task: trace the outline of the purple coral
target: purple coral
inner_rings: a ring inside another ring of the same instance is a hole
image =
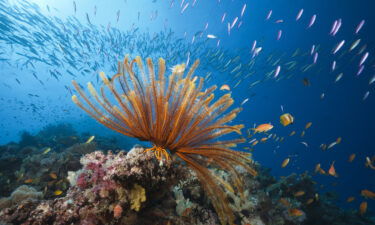
[[[88,178],[86,173],[82,173],[78,175],[76,184],[79,188],[83,189],[86,189],[89,185],[89,183]]]
[[[77,186],[82,189],[87,189],[88,187],[92,187],[92,192],[97,193],[101,193],[101,197],[105,197],[109,194],[102,194],[115,189],[117,186],[115,182],[111,180],[104,178],[107,174],[109,167],[107,168],[104,163],[106,162],[106,158],[104,157],[100,157],[101,159],[96,158],[97,161],[87,163],[82,172],[78,175],[77,182]]]

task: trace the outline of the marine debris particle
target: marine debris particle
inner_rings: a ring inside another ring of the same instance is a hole
[[[131,191],[130,195],[131,205],[131,209],[132,209],[138,212],[140,210],[141,204],[141,203],[146,201],[146,198],[145,189],[141,186],[137,184],[134,184],[134,186],[132,190]]]
[[[222,95],[218,100],[213,102],[215,86],[203,90],[203,78],[192,76],[199,64],[199,60],[195,61],[184,77],[185,68],[173,70],[169,77],[165,77],[166,66],[164,59],[159,58],[158,62],[157,75],[151,58],[146,59],[148,71],[147,74],[141,57],[137,56],[133,61],[126,57],[124,61],[118,63],[118,72],[109,80],[104,73],[99,73],[104,85],[99,95],[91,83],[87,83],[91,98],[86,95],[78,83],[73,80],[73,85],[83,100],[82,103],[76,95],[72,95],[72,101],[100,123],[124,135],[137,138],[143,141],[150,141],[155,146],[145,151],[153,151],[157,159],[161,162],[170,160],[169,154],[175,154],[182,160],[195,172],[212,203],[219,217],[222,224],[234,224],[235,217],[224,188],[218,184],[217,180],[206,165],[210,165],[226,170],[229,174],[237,192],[243,193],[244,185],[240,176],[235,167],[240,165],[250,174],[254,176],[258,174],[253,168],[253,162],[247,153],[229,149],[237,144],[247,141],[243,138],[219,141],[215,138],[234,132],[240,135],[243,125],[226,125],[233,120],[242,109],[237,107],[228,113],[224,114],[234,102],[229,93]],[[114,105],[107,97],[105,93],[105,86],[119,105]],[[132,68],[137,65],[137,70]]]

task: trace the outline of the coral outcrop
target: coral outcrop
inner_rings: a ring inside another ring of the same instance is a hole
[[[151,151],[147,152],[140,146],[136,146],[128,152],[122,151],[117,153],[96,151],[87,154],[80,158],[81,170],[69,171],[67,179],[71,185],[65,195],[54,199],[48,199],[40,192],[29,186],[22,185],[9,196],[0,200],[0,224],[54,224],[58,225],[67,224],[116,224],[139,225],[147,224],[164,225],[205,225],[220,224],[219,218],[211,202],[194,172],[181,161],[175,158],[162,164],[156,159]],[[235,218],[234,223],[240,225],[284,225],[336,224],[345,225],[354,224],[367,225],[374,224],[371,218],[349,211],[345,211],[334,205],[328,195],[320,194],[316,192],[314,183],[308,174],[293,174],[278,180],[269,175],[269,171],[258,165],[254,165],[259,172],[258,176],[254,177],[241,167],[236,167],[245,184],[243,193],[235,192],[230,183],[230,173],[213,167],[208,168],[228,196],[229,206],[233,211]]]
[[[111,138],[95,137],[95,140],[90,143],[84,143],[91,135],[86,133],[80,135],[68,124],[62,124],[58,125],[51,125],[47,126],[35,135],[24,132],[19,143],[10,143],[0,147],[0,197],[9,196],[14,189],[23,184],[30,185],[38,191],[43,192],[44,197],[51,199],[59,196],[54,193],[56,190],[61,191],[63,196],[69,187],[69,181],[66,179],[68,171],[75,171],[81,168],[80,160],[81,156],[94,151],[98,148],[103,150],[112,149],[119,149],[114,145],[115,141]]]

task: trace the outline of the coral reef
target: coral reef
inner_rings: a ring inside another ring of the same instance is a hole
[[[118,149],[114,142],[113,138],[107,138],[97,137],[90,143],[84,143],[91,135],[87,134],[78,135],[69,124],[62,124],[58,125],[49,125],[35,135],[24,132],[19,143],[9,143],[0,147],[0,197],[4,197],[10,195],[12,191],[22,184],[32,185],[35,189],[44,193],[44,197],[49,198],[59,197],[53,192],[61,190],[63,195],[70,185],[66,178],[68,171],[75,171],[81,168],[79,161],[82,155],[92,152],[99,147],[104,150],[113,149]]]
[[[128,152],[96,151],[88,153],[79,159],[79,166],[69,167],[70,161],[52,161],[56,158],[51,154],[52,162],[38,164],[38,166],[47,165],[54,167],[54,163],[63,168],[72,168],[63,179],[67,186],[66,194],[50,199],[47,194],[28,185],[21,185],[8,197],[0,198],[0,224],[117,224],[140,225],[146,224],[165,225],[185,225],[189,224],[205,225],[220,224],[220,219],[211,201],[194,171],[185,166],[183,161],[176,157],[162,164],[156,159],[151,151],[146,152],[141,146],[136,146]],[[350,225],[354,224],[365,225],[374,225],[374,219],[369,217],[371,213],[362,216],[352,210],[344,210],[335,205],[335,196],[329,193],[319,194],[316,190],[315,183],[309,174],[292,174],[286,177],[276,179],[270,175],[270,171],[257,164],[253,164],[259,174],[255,177],[241,167],[234,168],[243,179],[244,187],[244,192],[236,192],[231,185],[231,174],[226,171],[209,166],[210,173],[214,176],[220,186],[224,187],[225,193],[228,197],[229,206],[234,212],[234,224],[243,225],[249,224],[254,225],[306,225],[319,224]]]
[[[65,197],[52,200],[48,200],[30,203],[30,202],[23,203],[29,207],[6,208],[1,213],[1,219],[9,223],[24,223],[35,224],[50,221],[56,224],[67,224],[78,220],[82,224],[106,224],[110,221],[114,220],[119,224],[154,224],[155,218],[149,216],[156,214],[161,215],[169,215],[163,211],[165,207],[159,207],[159,212],[150,206],[161,204],[170,204],[174,201],[169,191],[180,180],[184,178],[187,174],[186,167],[182,166],[177,163],[167,163],[161,166],[155,160],[152,153],[143,153],[144,149],[140,147],[135,147],[127,155],[124,151],[117,154],[108,151],[108,154],[98,151],[88,154],[81,158],[83,169],[76,172],[76,185],[71,187]],[[160,217],[160,222],[168,220],[168,217]],[[27,215],[27,219],[15,215],[19,214]],[[174,210],[174,204],[169,208]],[[141,221],[148,220],[148,223]],[[166,195],[169,199],[165,200]],[[40,208],[44,208],[41,212]]]

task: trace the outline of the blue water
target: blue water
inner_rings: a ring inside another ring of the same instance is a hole
[[[112,27],[124,32],[138,28],[140,33],[149,33],[173,31],[175,37],[189,44],[197,31],[204,31],[202,37],[196,37],[196,43],[205,41],[207,34],[216,35],[217,39],[208,39],[203,47],[224,50],[229,59],[240,55],[243,62],[248,63],[251,59],[250,50],[254,40],[263,48],[252,69],[254,74],[246,78],[242,75],[237,78],[228,71],[222,72],[214,70],[213,66],[204,61],[205,55],[191,53],[191,60],[201,57],[202,63],[197,74],[204,76],[210,70],[212,74],[206,85],[229,84],[237,106],[248,97],[248,102],[243,105],[243,110],[235,121],[246,124],[246,129],[264,123],[272,123],[274,127],[271,133],[286,139],[282,142],[267,141],[254,146],[254,159],[264,166],[272,169],[272,173],[277,176],[285,176],[291,173],[311,172],[319,185],[323,184],[321,191],[334,191],[340,194],[338,203],[347,207],[357,208],[362,199],[359,194],[362,189],[375,190],[375,171],[364,166],[366,156],[374,157],[375,123],[375,83],[369,86],[369,81],[375,73],[374,47],[375,33],[375,18],[373,14],[375,2],[368,0],[349,1],[345,0],[287,1],[245,1],[233,0],[209,1],[197,0],[193,8],[193,0],[185,1],[181,8],[181,1],[175,1],[171,8],[171,1],[113,1],[109,4],[104,1],[76,1],[77,11],[73,12],[73,1],[32,1],[40,8],[40,12],[48,17],[56,17],[64,21],[70,17],[75,17],[85,26],[107,27],[110,21]],[[20,131],[38,132],[43,126],[53,123],[70,122],[80,132],[89,131],[93,134],[102,135],[115,135],[133,143],[138,141],[122,137],[98,124],[86,115],[71,102],[69,92],[64,86],[72,87],[70,81],[74,78],[63,72],[58,81],[50,75],[51,66],[42,63],[36,64],[35,69],[23,68],[16,53],[18,46],[0,39],[0,52],[13,52],[0,57],[8,59],[7,63],[0,61],[1,88],[0,93],[0,144],[19,140]],[[294,60],[298,61],[298,68],[313,62],[313,58],[309,53],[312,45],[318,46],[319,57],[312,69],[302,72],[299,68],[288,73],[283,66],[279,75],[281,80],[270,78],[251,88],[250,84],[263,78],[277,66],[266,62],[270,54],[276,59],[281,58],[281,63],[286,63]],[[334,160],[338,178],[313,174],[316,163],[320,163],[326,171]],[[279,116],[286,112],[295,116],[295,123],[284,128],[279,122]],[[95,70],[83,75],[77,74],[76,80],[81,84],[98,79]],[[370,52],[363,73],[356,77],[360,58],[366,52]],[[342,18],[342,27],[335,37],[329,35],[333,21]],[[228,36],[227,23],[232,23],[235,17],[239,17],[244,3],[248,4],[245,11]],[[328,145],[339,137],[343,137],[341,143],[323,152],[319,147],[323,142]],[[340,40],[347,40],[344,46],[336,56],[330,52]],[[33,34],[22,29],[11,34],[29,39]],[[98,69],[112,75],[111,64],[100,64]],[[362,43],[352,52],[347,52],[351,44],[360,37]],[[356,26],[363,18],[366,22],[359,34],[354,34]],[[310,28],[306,28],[313,14],[317,15],[316,23]],[[282,161],[288,157],[292,158],[290,163],[285,169],[280,167]],[[307,129],[304,137],[299,137],[307,122],[312,122],[311,128]],[[356,202],[348,204],[344,202],[348,196],[357,196]],[[14,22],[18,20],[0,12],[0,21],[4,22],[4,16]],[[49,53],[36,48],[42,54],[51,54],[57,46],[48,46]],[[295,22],[295,17],[302,7],[304,12],[300,20]],[[348,156],[356,152],[356,158],[352,163],[348,163]],[[331,73],[331,62],[337,60],[337,69]],[[33,70],[45,85],[41,85],[32,75]],[[302,80],[307,77],[311,82],[311,86],[304,86]],[[169,53],[157,48],[161,57],[166,57]],[[367,47],[361,55],[356,54],[365,43]],[[283,31],[280,41],[276,39],[278,29]],[[295,58],[290,57],[297,48],[301,51]],[[341,80],[335,83],[336,75],[344,73]],[[191,5],[181,14],[182,7],[187,3]],[[273,10],[271,18],[266,20],[268,10]],[[112,63],[124,56],[127,52],[122,52]],[[84,47],[75,46],[74,51],[82,51]],[[2,4],[16,4],[17,3],[0,0]],[[87,24],[86,13],[90,16],[91,25]],[[374,202],[369,200],[369,208],[374,209]],[[116,13],[120,10],[119,22],[116,22]],[[367,99],[362,100],[368,90],[370,94]],[[225,21],[221,24],[221,17],[226,13]],[[289,137],[290,131],[296,131],[296,135]],[[186,55],[180,59],[179,63],[186,61]],[[64,72],[64,65],[60,65],[58,69]],[[95,5],[97,9],[97,16],[93,15]],[[305,147],[301,142],[307,142],[309,147]],[[37,31],[44,28],[29,28]],[[237,29],[240,20],[243,24]],[[259,138],[267,135],[254,135]],[[319,98],[325,92],[325,98]],[[241,78],[241,83],[234,87]],[[282,23],[274,22],[283,19]],[[218,39],[220,46],[216,47]],[[95,54],[88,57],[95,58]],[[239,148],[250,144],[243,144]],[[168,67],[174,66],[171,62]]]

